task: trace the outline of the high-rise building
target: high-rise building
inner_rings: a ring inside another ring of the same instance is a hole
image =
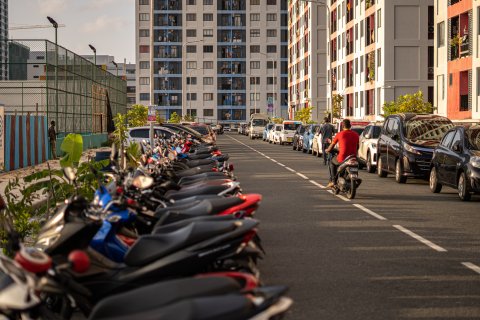
[[[289,42],[288,46],[289,54],[289,61],[288,65],[289,71],[289,114],[292,119],[295,112],[308,106],[313,106],[312,115],[312,119],[319,122],[325,115],[327,108],[327,99],[326,95],[327,89],[327,73],[326,69],[327,61],[327,38],[326,34],[327,26],[327,9],[326,4],[320,4],[317,2],[308,2],[301,0],[291,0],[288,8],[289,16],[289,21],[288,25],[289,35]]]
[[[0,80],[8,80],[8,21],[8,0],[0,0]]]
[[[480,63],[478,43],[480,12],[480,3],[462,0],[440,0],[435,9],[435,48],[434,52],[435,58],[434,72],[435,76],[435,104],[437,108],[437,113],[448,117],[453,120],[480,119],[479,106],[480,86]]]
[[[171,113],[194,116],[201,121],[241,122],[248,119],[250,114],[256,111],[279,117],[287,117],[288,87],[287,73],[288,63],[287,53],[288,37],[287,24],[288,18],[287,1],[275,0],[184,0],[180,1],[162,0],[139,0],[136,4],[137,103],[156,106],[164,118],[169,118]]]
[[[394,100],[400,95],[422,91],[426,100],[433,102],[433,60],[434,16],[434,0],[328,0],[330,17],[328,34],[329,42],[328,68],[329,78],[328,94],[329,106],[334,95],[339,95],[343,97],[341,116],[370,119],[384,119],[380,116],[383,112],[382,107],[385,102]]]

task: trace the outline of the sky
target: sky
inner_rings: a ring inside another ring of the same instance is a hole
[[[93,54],[87,45],[92,44],[97,50],[97,55],[109,55],[114,56],[116,62],[123,62],[126,57],[127,62],[135,63],[135,0],[9,0],[9,28],[27,25],[51,25],[45,17],[50,16],[65,27],[58,28],[58,44],[78,54],[89,55]],[[46,39],[54,41],[54,29],[49,27],[44,29],[10,30],[8,35],[12,39]]]

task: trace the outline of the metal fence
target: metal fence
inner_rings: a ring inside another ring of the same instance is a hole
[[[9,80],[0,82],[0,104],[5,105],[5,113],[10,114],[27,114],[46,115],[49,122],[55,120],[58,133],[78,133],[87,134],[104,133],[111,130],[111,119],[117,113],[125,113],[127,104],[126,93],[126,81],[106,71],[84,58],[64,48],[46,40],[9,40],[7,44],[9,55],[7,62]]]

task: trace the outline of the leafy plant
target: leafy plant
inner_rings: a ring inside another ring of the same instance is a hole
[[[183,118],[184,121],[191,122],[195,122],[195,116],[194,116],[190,114],[186,114]]]
[[[117,113],[115,117],[114,116],[114,121],[115,129],[113,133],[115,144],[116,142],[117,146],[123,145],[126,139],[127,127],[127,117],[125,114]]]
[[[295,112],[295,116],[294,119],[300,121],[301,121],[304,123],[308,123],[310,122],[313,109],[313,107],[311,106],[307,106],[309,107],[303,108]]]
[[[161,125],[166,122],[166,119],[161,116],[159,111],[156,111],[156,122],[160,125]]]
[[[179,123],[181,122],[181,118],[176,112],[172,112],[170,116],[169,122],[172,123]]]
[[[412,112],[413,113],[431,113],[434,111],[433,107],[430,102],[425,102],[422,91],[419,91],[413,94],[408,94],[399,96],[396,101],[385,102],[383,106],[384,115],[385,117],[392,114]]]
[[[67,154],[60,160],[60,165],[63,167],[77,167],[79,163],[83,150],[83,137],[79,134],[75,134],[71,133],[66,136],[61,145],[61,150]]]
[[[130,127],[134,127],[143,126],[147,125],[148,117],[148,107],[147,107],[143,105],[133,105],[127,112],[126,116]]]
[[[271,119],[273,123],[278,124],[282,124],[284,120],[284,119],[279,117],[275,117]]]
[[[337,94],[333,94],[332,97],[332,112],[333,118],[341,118],[342,103],[344,99],[343,95]]]
[[[137,143],[130,143],[125,150],[127,154],[128,163],[127,164],[128,166],[133,168],[137,167],[137,162],[140,158],[142,154],[141,146]]]

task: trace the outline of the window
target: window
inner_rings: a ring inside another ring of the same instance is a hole
[[[267,13],[266,17],[267,19],[267,21],[276,21],[277,19],[277,15],[274,13]]]
[[[197,62],[195,61],[187,61],[186,64],[186,68],[189,69],[196,69],[197,67]]]
[[[250,3],[250,5],[260,5],[260,0],[251,0]]]
[[[203,32],[203,36],[206,37],[213,37],[213,29],[204,29]]]
[[[260,85],[260,77],[250,77],[250,84],[253,85]]]
[[[278,79],[275,77],[267,77],[267,84],[269,85],[276,84],[277,82],[276,80]]]
[[[148,93],[140,93],[140,100],[145,101],[150,100],[150,94]]]
[[[189,37],[196,37],[197,33],[195,32],[198,30],[194,29],[188,29],[186,32],[186,36]]]
[[[272,61],[271,60],[267,61],[267,69],[275,69],[277,68],[277,64],[276,61]]]
[[[260,61],[250,61],[250,68],[253,69],[260,69]]]
[[[276,0],[267,0],[267,5],[276,5]]]
[[[213,69],[213,61],[204,61],[203,64],[203,69]]]
[[[213,21],[213,14],[203,14],[203,21]]]
[[[277,37],[277,30],[275,29],[268,29],[267,32],[267,37]]]
[[[39,65],[33,65],[33,68],[39,68]]]
[[[212,109],[203,109],[203,116],[206,117],[212,117],[214,113],[214,110]]]
[[[187,45],[186,48],[186,52],[189,53],[196,53],[196,48],[198,48],[194,45]]]
[[[150,51],[149,49],[151,48],[147,45],[142,45],[140,46],[139,47],[139,53],[149,53]]]
[[[196,14],[192,13],[190,13],[186,15],[186,20],[189,21],[196,21]]]
[[[250,37],[260,37],[260,29],[251,29],[250,32]]]
[[[259,53],[260,51],[260,45],[251,45],[250,48],[250,52],[253,53]]]
[[[438,47],[441,47],[445,45],[445,22],[441,22],[437,24],[437,35]]]
[[[196,5],[196,0],[187,0],[187,5]]]
[[[187,93],[187,101],[196,101],[197,99],[197,94],[195,93]]]
[[[449,86],[452,86],[453,82],[453,75],[451,72],[449,75]]]
[[[274,45],[268,45],[267,48],[267,53],[276,53],[277,51],[277,47]]]
[[[213,0],[203,0],[203,5],[213,5]]]
[[[196,85],[197,83],[197,77],[188,77],[186,78],[187,82],[187,85]]]
[[[139,37],[149,37],[150,35],[150,30],[148,29],[140,29],[139,32]]]
[[[140,13],[139,16],[139,21],[149,21],[149,13]]]
[[[250,16],[250,21],[260,21],[260,14],[258,13],[251,13]]]
[[[381,28],[381,9],[378,9],[377,12],[377,28]]]
[[[148,77],[140,77],[139,80],[139,84],[142,85],[149,85],[150,83],[150,78]]]
[[[377,66],[380,67],[381,65],[381,48],[377,49],[377,58],[376,56]]]
[[[213,101],[213,93],[204,93],[203,96],[203,101]]]
[[[203,47],[203,52],[206,53],[213,53],[213,46],[211,45],[206,45],[204,46]]]
[[[206,85],[213,85],[213,77],[204,77],[203,80],[203,84]]]
[[[141,5],[149,5],[149,0],[140,0],[139,3]]]
[[[139,69],[149,69],[150,67],[150,62],[148,61],[140,61],[139,64]]]
[[[260,101],[260,93],[250,93],[250,101]]]

